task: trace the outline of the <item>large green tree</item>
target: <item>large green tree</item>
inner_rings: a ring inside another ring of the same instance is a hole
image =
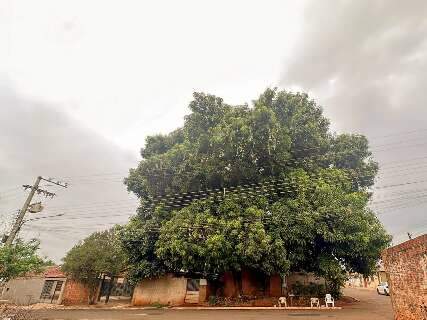
[[[125,257],[118,239],[118,226],[105,231],[93,233],[73,247],[66,255],[63,260],[62,270],[75,279],[81,282],[87,286],[89,290],[89,304],[95,303],[96,296],[96,292],[100,283],[100,279],[101,275],[106,275],[110,277],[116,276],[124,270],[124,265]]]
[[[370,194],[369,187],[373,185],[378,166],[372,158],[367,139],[361,135],[331,133],[328,120],[323,116],[321,108],[305,94],[267,89],[252,105],[232,106],[224,103],[221,98],[196,92],[190,106],[191,113],[185,118],[184,126],[166,135],[149,136],[141,153],[143,158],[136,169],[132,169],[125,181],[129,191],[133,192],[142,200],[137,214],[122,232],[122,242],[131,266],[130,273],[136,280],[170,271],[199,272],[207,276],[227,271],[239,272],[243,268],[251,268],[267,274],[284,273],[294,270],[312,271],[327,278],[337,289],[342,282],[345,270],[370,274],[380,253],[391,241],[379,221],[367,206]]]
[[[38,255],[39,241],[35,239],[26,242],[20,239],[18,239],[10,245],[4,245],[0,246],[0,281],[7,281],[14,278],[22,276],[30,272],[40,272],[44,266],[49,265]]]

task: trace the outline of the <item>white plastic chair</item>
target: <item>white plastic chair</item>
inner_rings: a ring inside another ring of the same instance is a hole
[[[326,307],[330,306],[329,305],[330,303],[333,308],[334,306],[334,298],[330,295],[332,294],[326,294],[325,299]]]
[[[313,307],[314,306],[315,306],[319,308],[320,306],[319,298],[310,298],[310,304],[312,309]]]

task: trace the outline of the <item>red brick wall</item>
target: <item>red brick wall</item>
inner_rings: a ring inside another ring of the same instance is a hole
[[[427,235],[423,235],[386,250],[382,253],[385,270],[388,276],[389,285],[391,292],[391,298],[396,320],[410,320],[427,319]]]
[[[269,277],[248,269],[243,269],[241,272],[240,277],[236,278],[234,274],[230,272],[224,273],[221,278],[223,293],[224,297],[235,297],[241,294],[249,296],[268,296],[277,297],[281,296],[281,279],[280,275],[273,275]]]
[[[270,289],[269,296],[272,297],[278,297],[282,296],[282,280],[280,276],[281,275],[272,275],[270,278],[270,282],[269,291]]]
[[[237,282],[232,272],[225,272],[222,276],[221,281],[222,279],[223,285],[223,295],[226,297],[234,297],[238,295],[239,295],[239,290]]]
[[[62,298],[62,304],[67,305],[84,304],[88,304],[89,300],[89,290],[81,283],[71,279],[68,279],[66,282]]]
[[[259,277],[255,272],[243,269],[241,273],[241,277],[242,285],[241,283],[242,289],[242,294],[245,295],[252,296],[256,296],[260,290],[260,286],[259,284],[260,280],[258,279]]]

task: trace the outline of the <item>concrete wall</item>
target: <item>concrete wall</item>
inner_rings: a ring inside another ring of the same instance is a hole
[[[26,305],[35,303],[39,302],[40,297],[44,283],[45,278],[19,278],[8,281],[3,289],[1,299],[8,300],[13,303],[21,305]]]
[[[184,304],[186,293],[187,279],[183,277],[175,277],[172,275],[168,275],[162,277],[150,279],[146,279],[140,282],[139,285],[135,287],[132,300],[132,305],[139,306],[144,305],[148,305],[156,303],[167,305],[180,305]]]
[[[382,255],[385,269],[389,279],[389,285],[391,293],[391,298],[396,320],[410,320],[427,319],[427,234],[388,249],[384,251]]]
[[[351,274],[345,284],[346,287],[367,288],[370,289],[376,289],[378,285],[382,282],[386,282],[387,280],[385,273],[385,272],[381,271],[370,277],[366,278],[362,277],[364,276],[360,274]]]
[[[89,300],[89,291],[87,287],[86,287],[81,283],[71,279],[68,279],[65,284],[62,295],[61,303],[65,305],[88,304]]]

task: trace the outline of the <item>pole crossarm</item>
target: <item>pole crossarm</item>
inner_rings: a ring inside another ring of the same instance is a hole
[[[24,204],[17,217],[13,227],[10,233],[5,242],[5,245],[10,246],[15,238],[20,229],[25,222],[24,218],[26,213],[28,210],[32,200],[35,194],[42,194],[46,197],[50,197],[53,198],[56,194],[43,189],[39,188],[40,182],[43,180],[61,187],[67,188],[68,184],[60,181],[57,181],[52,178],[43,178],[42,176],[38,176],[33,186],[29,185],[23,185],[25,190],[31,190]]]

